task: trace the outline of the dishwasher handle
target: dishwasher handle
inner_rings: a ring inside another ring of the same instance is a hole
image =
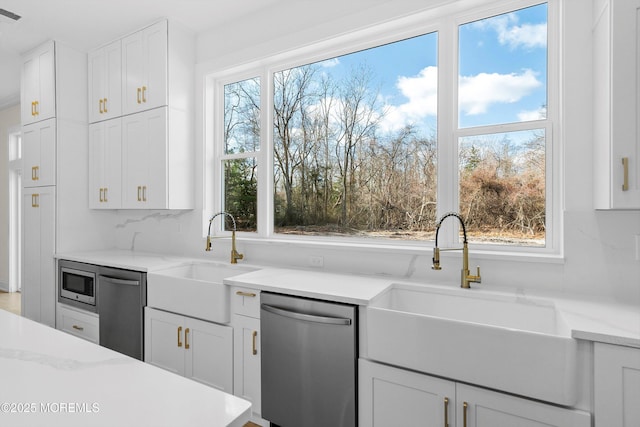
[[[292,311],[277,307],[272,306],[265,304],[261,304],[261,308],[266,311],[274,314],[298,320],[324,324],[341,325],[351,325],[353,319],[334,317],[320,316]]]
[[[109,276],[99,275],[99,280],[103,280],[110,283],[118,285],[140,286],[140,281],[136,280],[129,280],[112,277]]]

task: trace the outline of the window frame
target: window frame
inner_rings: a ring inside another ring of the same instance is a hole
[[[561,237],[562,226],[561,145],[559,70],[560,66],[559,51],[560,41],[558,0],[496,0],[470,10],[461,11],[461,5],[449,5],[380,24],[300,48],[266,57],[257,61],[215,73],[206,73],[205,119],[204,210],[203,226],[206,234],[209,213],[222,210],[223,200],[222,161],[239,155],[224,155],[223,125],[224,97],[224,85],[256,77],[261,79],[261,135],[260,150],[243,157],[251,157],[255,154],[258,170],[257,232],[239,232],[239,238],[317,245],[382,248],[411,252],[433,246],[433,241],[407,241],[345,237],[279,235],[274,232],[273,170],[274,166],[273,113],[273,73],[433,32],[438,32],[438,114],[437,118],[438,156],[437,217],[458,208],[458,138],[462,136],[544,128],[546,135],[546,201],[547,233],[544,247],[535,247],[469,243],[472,249],[488,256],[499,255],[531,256],[535,258],[560,258],[563,251]],[[458,129],[458,26],[466,23],[525,8],[547,2],[547,118],[543,120]],[[438,239],[442,247],[455,246],[458,242],[458,225],[451,221],[442,226]],[[229,234],[218,225],[211,232],[221,235]]]

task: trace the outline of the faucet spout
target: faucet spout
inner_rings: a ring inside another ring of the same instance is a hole
[[[463,254],[463,264],[461,272],[461,287],[466,289],[470,288],[470,283],[481,283],[480,267],[477,267],[477,275],[471,275],[469,270],[468,251],[468,246],[466,228],[465,224],[461,216],[458,213],[450,212],[443,215],[437,223],[436,228],[435,245],[433,250],[432,269],[437,270],[441,270],[440,261],[440,252],[443,251],[462,250]],[[450,217],[456,217],[462,226],[463,234],[463,248],[458,248],[440,249],[438,246],[438,236],[440,228],[444,220]]]
[[[206,242],[206,251],[211,251],[211,226],[214,219],[218,216],[223,215],[227,216],[231,219],[233,226],[232,234],[231,238],[232,242],[231,257],[231,264],[237,264],[237,259],[243,259],[243,254],[239,253],[236,248],[236,232],[237,230],[235,218],[229,213],[223,211],[215,214],[210,218],[209,223],[208,232]]]

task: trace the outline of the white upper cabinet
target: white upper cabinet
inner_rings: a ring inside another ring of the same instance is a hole
[[[123,135],[122,170],[122,207],[126,209],[168,209],[167,190],[168,169],[167,164],[167,108],[159,108],[142,113],[125,116],[122,120]]]
[[[89,53],[88,58],[89,88],[89,122],[92,123],[121,116],[122,112],[122,104],[121,100],[122,92],[122,69],[121,62],[122,58],[121,47],[121,41],[119,40],[108,45],[93,51]]]
[[[89,157],[90,161],[89,188],[89,208],[94,209],[117,209],[121,207],[121,166],[122,134],[121,117],[97,123],[91,124],[89,128]]]
[[[33,187],[50,186],[56,184],[56,120],[52,118],[41,122],[24,126],[22,130],[23,164],[24,171],[23,184],[24,187]]]
[[[147,110],[168,104],[168,26],[167,21],[162,21],[130,35],[122,39],[122,88],[123,114],[129,114]]]
[[[40,46],[34,50],[26,54],[23,58],[21,89],[21,119],[23,124],[28,124],[51,118],[55,116],[55,51],[54,42],[50,41]]]
[[[638,103],[640,99],[640,91],[638,63],[640,59],[640,0],[594,0],[593,44],[594,48],[594,122],[594,183],[595,189],[594,200],[596,209],[640,209],[640,133],[637,128],[640,121]]]

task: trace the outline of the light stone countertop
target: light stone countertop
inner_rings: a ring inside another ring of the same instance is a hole
[[[180,426],[241,427],[250,419],[250,403],[244,400],[54,329],[6,311],[0,310],[0,376],[2,384],[0,388],[0,426],[93,426],[143,426],[166,427]]]
[[[258,270],[225,279],[224,284],[247,287],[254,289],[366,306],[378,295],[395,283],[420,284],[399,278],[342,274],[325,272],[321,270],[304,270],[256,266]],[[571,329],[572,338],[640,348],[640,307],[605,299],[580,296],[569,298],[565,295],[549,293],[539,294],[531,291],[531,297],[548,299],[554,303]],[[185,264],[194,261],[209,262],[201,259],[185,258],[163,255],[118,250],[112,251],[89,252],[66,254],[57,254],[59,258],[149,272]],[[519,291],[512,292],[519,297],[526,296]],[[252,266],[249,262],[242,265]]]

